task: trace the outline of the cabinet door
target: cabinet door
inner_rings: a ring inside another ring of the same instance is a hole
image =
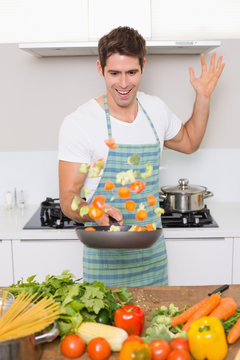
[[[201,285],[224,284],[231,284],[232,280],[232,259],[233,243],[232,239],[222,238],[214,238],[208,239],[202,238],[200,239],[166,239],[166,243],[168,256],[169,285]]]
[[[150,0],[123,0],[119,1],[109,0],[89,0],[89,40],[97,40],[103,35],[107,33],[114,28],[121,26],[129,26],[139,31],[141,35],[147,39],[151,38],[151,11]]]
[[[240,284],[240,260],[239,262],[240,256],[240,238],[234,238],[234,247],[233,264],[233,284]]]
[[[13,282],[13,269],[12,260],[11,241],[9,240],[0,240],[0,282],[1,286],[7,286],[12,284]]]
[[[78,240],[17,240],[13,242],[13,252],[14,274],[14,283],[23,277],[25,281],[28,276],[36,274],[36,280],[40,281],[44,280],[45,276],[49,274],[52,275],[59,275],[64,270],[68,270],[74,274],[78,278],[82,278],[82,258],[83,248],[82,243]]]

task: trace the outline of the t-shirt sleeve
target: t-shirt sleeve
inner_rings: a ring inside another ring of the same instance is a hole
[[[180,119],[174,114],[166,104],[164,104],[165,111],[166,117],[166,123],[164,140],[169,140],[173,138],[177,135],[180,130],[182,123]]]
[[[77,116],[73,114],[65,118],[60,128],[58,142],[58,159],[65,161],[81,163],[90,163],[90,150],[89,152],[90,147],[87,134],[81,127],[81,123]]]

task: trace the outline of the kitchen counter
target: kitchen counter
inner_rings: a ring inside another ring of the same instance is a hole
[[[137,304],[144,309],[146,319],[152,314],[152,310],[156,309],[163,305],[167,306],[172,303],[180,308],[187,304],[192,305],[208,295],[208,293],[216,289],[217,286],[171,286],[167,287],[142,287],[128,288],[134,295],[133,302],[137,300]],[[44,344],[41,360],[62,360],[66,359],[60,352],[59,345],[59,341],[58,339],[49,344]],[[239,306],[240,304],[240,285],[232,285],[223,293],[223,297],[233,297]],[[228,353],[226,359],[229,360],[233,360],[235,355],[240,348],[240,339],[234,344],[229,346]],[[90,359],[86,353],[77,359],[85,360]],[[112,353],[109,359],[118,359],[118,353]],[[143,335],[148,324],[146,320]]]
[[[218,228],[164,228],[165,239],[184,238],[208,238],[231,237],[240,237],[240,223],[239,219],[240,215],[240,203],[226,203],[224,202],[220,203],[209,201],[208,206],[213,217],[219,226]],[[0,209],[0,240],[16,240],[20,239],[24,240],[41,239],[78,239],[74,229],[64,229],[23,230],[23,227],[38,208],[39,204],[35,205],[29,205],[23,209],[15,208],[7,210],[2,206]]]

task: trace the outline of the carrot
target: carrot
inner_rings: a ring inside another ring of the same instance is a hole
[[[177,325],[182,324],[188,321],[188,320],[197,310],[207,302],[209,298],[205,298],[200,301],[186,310],[182,313],[176,316],[171,318],[171,325],[172,327]]]
[[[238,319],[238,320],[234,325],[227,336],[227,340],[229,344],[233,344],[240,336],[240,319]]]
[[[189,319],[185,324],[182,329],[184,331],[188,331],[192,322],[193,322],[204,316],[207,316],[217,307],[221,300],[221,296],[218,294],[212,294],[207,300],[206,304],[205,304],[198,309]]]
[[[235,314],[237,307],[237,305],[234,299],[230,297],[226,298],[222,298],[220,303],[209,315],[209,316],[213,316],[218,318],[219,320],[223,319],[225,320]]]

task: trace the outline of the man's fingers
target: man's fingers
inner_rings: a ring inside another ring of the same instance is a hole
[[[193,68],[191,66],[189,69],[190,80],[192,83],[195,79],[195,73]]]
[[[205,58],[205,56],[202,52],[201,57],[202,70],[202,74],[203,73],[207,72],[207,66]]]
[[[214,52],[211,57],[210,65],[209,70],[209,72],[214,72],[215,66],[215,64],[216,52]]]

